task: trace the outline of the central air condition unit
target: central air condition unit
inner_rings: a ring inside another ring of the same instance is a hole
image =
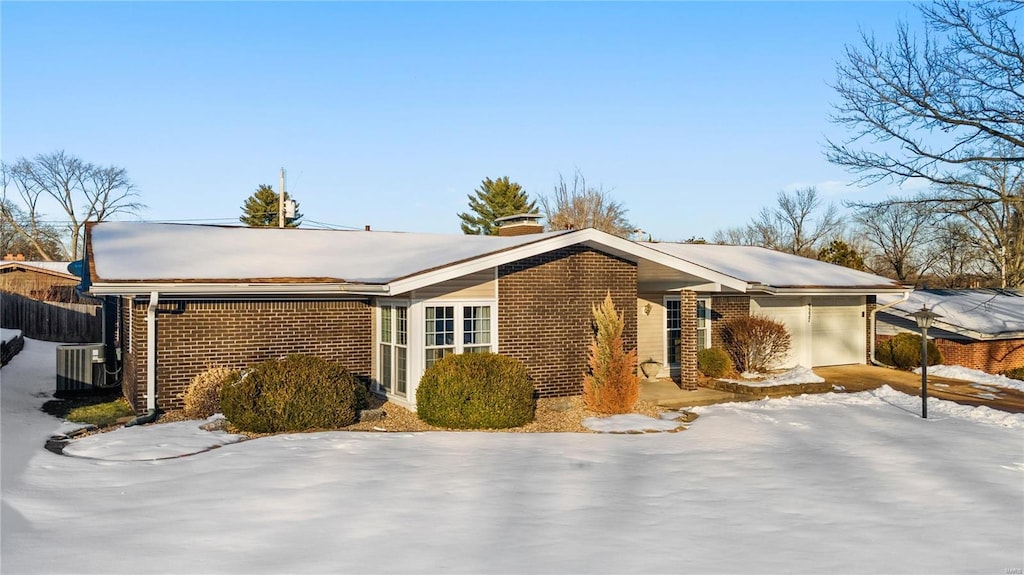
[[[57,349],[57,379],[56,392],[75,391],[88,391],[105,386],[104,344],[61,345]]]

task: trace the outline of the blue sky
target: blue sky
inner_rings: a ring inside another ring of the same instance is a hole
[[[890,38],[898,18],[915,21],[917,11],[907,3],[358,3],[336,2],[296,3],[38,3],[4,2],[0,9],[2,65],[0,145],[4,162],[62,149],[89,161],[126,167],[147,206],[142,219],[236,221],[245,198],[261,183],[278,187],[279,168],[287,168],[289,189],[308,220],[373,229],[459,233],[458,213],[484,177],[510,176],[535,197],[550,193],[560,174],[571,177],[575,169],[626,205],[630,221],[661,240],[678,240],[744,224],[781,191],[814,184],[828,200],[880,198],[894,187],[847,188],[851,175],[824,160],[821,142],[844,133],[828,122],[835,64],[862,29]]]

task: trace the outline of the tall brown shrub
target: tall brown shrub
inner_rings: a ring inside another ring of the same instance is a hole
[[[588,409],[599,413],[614,414],[628,413],[632,411],[639,397],[639,379],[636,374],[637,350],[625,351],[622,334],[624,327],[623,315],[617,311],[609,293],[602,304],[592,308],[597,331],[590,344],[589,362],[590,372],[584,375],[584,398]]]
[[[724,345],[738,368],[744,371],[766,371],[774,367],[785,358],[790,349],[791,339],[785,325],[766,316],[753,315],[737,317],[726,322],[722,329]]]
[[[204,419],[220,412],[220,396],[221,388],[227,383],[236,381],[240,376],[238,371],[224,367],[213,367],[197,375],[190,383],[186,391],[178,396],[183,400],[184,406],[183,410],[186,417],[193,419]]]

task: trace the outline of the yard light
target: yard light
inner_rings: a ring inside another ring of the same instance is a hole
[[[923,305],[921,309],[909,315],[915,318],[915,320],[922,333],[921,356],[921,369],[922,383],[921,387],[922,405],[922,418],[927,418],[927,368],[928,364],[927,351],[927,331],[935,319],[942,316],[933,312]]]

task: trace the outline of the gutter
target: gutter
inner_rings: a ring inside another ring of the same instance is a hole
[[[365,284],[310,284],[296,283],[274,284],[232,283],[133,283],[93,283],[89,291],[92,295],[135,295],[147,292],[158,291],[166,295],[293,295],[297,294],[326,296],[343,294],[360,295],[389,295],[389,285]]]
[[[871,364],[886,367],[892,367],[881,362],[876,359],[876,336],[877,328],[876,317],[878,312],[892,307],[898,304],[908,301],[912,291],[904,291],[901,299],[891,302],[893,303],[877,306],[871,311],[870,324],[872,330],[870,340],[870,354],[869,359]]]
[[[156,347],[157,341],[156,333],[157,323],[157,310],[159,302],[159,292],[151,291],[146,318],[147,328],[147,413],[126,423],[126,427],[152,422],[156,419],[157,412],[156,407],[156,367],[157,351]]]

